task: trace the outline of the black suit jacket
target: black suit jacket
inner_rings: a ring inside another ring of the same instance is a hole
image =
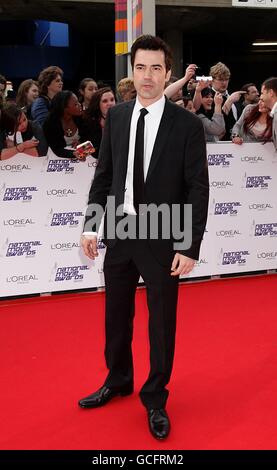
[[[194,259],[198,259],[201,242],[205,228],[207,215],[209,187],[205,137],[202,122],[198,117],[167,100],[165,106],[156,138],[145,183],[145,196],[147,204],[153,203],[157,205],[165,203],[169,205],[189,203],[193,205],[192,238],[192,246],[187,250],[177,251]],[[89,195],[89,204],[96,203],[105,208],[108,194],[115,196],[115,206],[117,207],[124,202],[125,183],[127,170],[130,126],[135,100],[126,103],[122,103],[110,109],[106,120],[103,137],[99,154],[99,161]],[[174,236],[169,241],[161,237],[156,240],[149,239],[150,246],[154,254],[161,264],[170,265],[172,261]],[[89,223],[94,213],[87,212],[85,230],[98,231],[98,227]],[[116,243],[116,239],[104,240],[108,246],[112,246]]]

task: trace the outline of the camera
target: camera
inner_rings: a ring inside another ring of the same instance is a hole
[[[212,81],[212,76],[196,76],[195,80],[196,78],[196,81],[200,82],[198,81]]]

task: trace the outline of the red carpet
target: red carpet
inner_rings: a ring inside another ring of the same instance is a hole
[[[172,431],[167,441],[160,443],[154,440],[147,429],[146,414],[138,398],[138,391],[148,374],[147,317],[144,289],[138,292],[134,344],[135,380],[135,394],[129,397],[115,399],[104,408],[93,410],[80,410],[77,405],[78,399],[92,392],[102,384],[106,374],[103,356],[104,334],[104,297],[102,293],[61,295],[52,297],[5,301],[0,303],[1,390],[0,395],[0,449],[199,449],[276,449],[277,395],[277,332],[275,292],[277,277],[271,276],[214,281],[181,286],[179,299],[177,341],[174,372],[171,380],[168,410],[172,424]]]

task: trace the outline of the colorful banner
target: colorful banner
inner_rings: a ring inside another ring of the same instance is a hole
[[[133,42],[140,36],[141,36],[143,32],[143,27],[142,29],[143,23],[143,22],[142,0],[132,0],[132,36]]]
[[[128,42],[127,31],[128,27],[127,22],[127,0],[115,0],[115,55],[128,54]]]
[[[105,248],[99,241],[99,257],[94,261],[90,261],[83,253],[79,244],[87,204],[88,194],[98,161],[90,156],[85,163],[56,157],[51,151],[47,157],[35,158],[21,154],[0,163],[0,297],[91,288],[104,286],[103,267]],[[210,182],[210,197],[208,223],[201,248],[200,258],[189,278],[196,278],[217,275],[277,269],[277,155],[272,144],[245,144],[241,146],[229,143],[207,144]]]

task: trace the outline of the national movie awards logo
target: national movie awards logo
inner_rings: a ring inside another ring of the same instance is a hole
[[[0,172],[18,173],[22,173],[26,171],[28,171],[32,169],[28,164],[11,164],[2,162],[2,163],[0,166]]]
[[[47,169],[47,173],[60,173],[62,172],[66,174],[70,174],[74,173],[75,165],[79,163],[78,159],[77,161],[70,159],[60,159],[54,160],[50,159],[48,162]]]
[[[269,175],[249,176],[248,176],[246,172],[245,172],[242,179],[242,188],[245,189],[262,189],[264,190],[269,188],[269,183],[272,179],[273,178]]]
[[[3,201],[18,201],[29,202],[32,200],[34,193],[38,191],[37,187],[33,186],[27,186],[25,187],[6,187],[4,191]]]
[[[265,236],[273,237],[277,237],[277,223],[257,223],[259,224],[255,224],[254,236],[257,237],[267,237]]]
[[[224,216],[222,215],[237,216],[238,214],[238,209],[243,205],[238,201],[218,202],[214,199],[213,198],[212,202],[210,214],[219,216],[217,215]]]
[[[51,208],[47,216],[46,226],[55,227],[65,226],[72,227],[78,227],[80,223],[80,218],[83,218],[84,216],[83,212],[78,211],[66,212],[56,212],[52,209]]]
[[[28,257],[33,257],[36,255],[38,247],[42,246],[42,243],[39,241],[28,241],[26,242],[14,242],[8,243],[6,254],[6,257],[16,257],[14,256],[20,257],[25,255],[26,259]]]
[[[60,282],[71,281],[78,282],[82,281],[84,277],[84,273],[90,269],[87,265],[71,266],[67,266],[59,267],[57,263],[55,263],[53,269],[52,267],[50,278],[50,282]]]
[[[244,265],[248,262],[246,257],[250,255],[249,251],[247,250],[233,251],[225,251],[221,248],[220,252],[219,253],[219,260],[218,264],[222,266],[233,265]]]
[[[232,154],[208,154],[208,164],[209,166],[224,167],[230,167],[231,163],[231,162],[234,157]]]

